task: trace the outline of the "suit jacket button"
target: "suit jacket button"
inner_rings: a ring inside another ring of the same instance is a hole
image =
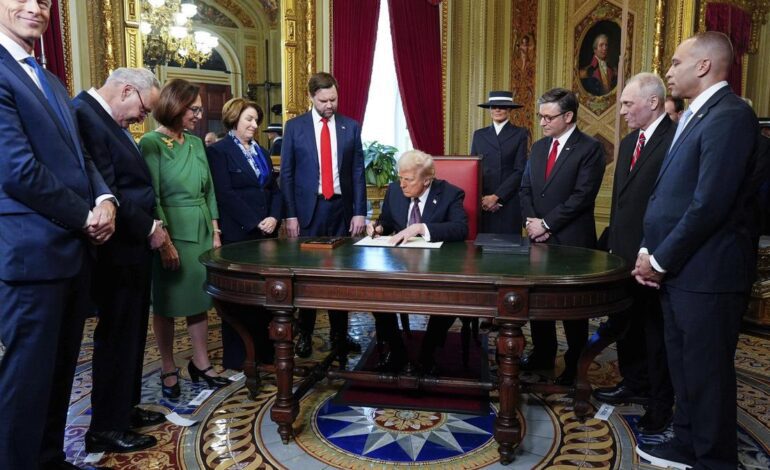
[[[542,198],[545,196],[544,193],[541,193],[540,196]]]

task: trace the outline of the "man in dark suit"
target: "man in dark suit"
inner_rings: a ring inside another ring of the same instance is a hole
[[[736,382],[734,359],[742,315],[746,310],[756,268],[755,215],[746,207],[753,206],[756,193],[749,183],[753,177],[755,148],[758,132],[757,119],[749,106],[731,91],[726,81],[733,59],[732,45],[725,34],[707,31],[683,41],[677,48],[666,76],[673,97],[691,100],[678,125],[677,131],[653,189],[645,215],[643,229],[644,236],[633,273],[640,284],[660,288],[667,356],[676,398],[674,417],[674,438],[659,445],[639,444],[636,453],[657,465],[717,469],[734,469],[738,465],[737,450]]]
[[[534,144],[523,176],[520,193],[522,213],[526,218],[526,229],[531,241],[589,248],[596,248],[596,233],[594,217],[595,199],[601,185],[605,166],[604,155],[600,143],[577,129],[576,124],[578,105],[577,97],[570,91],[559,87],[546,92],[538,101],[540,123],[545,137]],[[553,369],[557,346],[554,321],[530,321],[534,350],[521,364],[523,370]],[[588,320],[563,321],[569,348],[565,354],[565,370],[556,380],[560,385],[574,382],[579,357],[588,335]]]
[[[130,452],[153,446],[156,442],[154,437],[129,430],[165,421],[163,414],[137,407],[141,397],[143,358],[149,312],[152,251],[169,241],[162,222],[153,218],[155,199],[149,170],[128,128],[132,124],[141,122],[152,110],[159,96],[159,83],[149,70],[120,68],[112,73],[101,88],[81,92],[73,101],[83,142],[104,179],[119,202],[115,236],[99,248],[93,286],[93,296],[98,309],[99,320],[94,333],[92,411],[90,427],[84,438],[87,452]]]
[[[424,152],[414,150],[403,153],[398,162],[399,183],[390,183],[385,196],[380,217],[376,223],[372,222],[367,227],[367,235],[372,236],[395,233],[389,241],[395,246],[412,237],[420,236],[429,241],[463,241],[468,233],[468,219],[463,207],[464,193],[461,189],[445,181],[435,179],[435,170],[432,157]],[[389,343],[390,352],[381,360],[380,369],[397,372],[407,360],[406,350],[394,314],[374,313],[378,340]],[[435,363],[433,355],[436,348],[444,343],[446,334],[456,317],[452,316],[431,316],[421,348],[420,363],[423,371],[431,372]]]
[[[514,103],[512,93],[507,91],[491,91],[488,102],[478,106],[489,109],[493,125],[474,131],[470,153],[481,156],[483,165],[482,192],[482,208],[480,233],[521,233],[521,211],[518,193],[524,168],[526,164],[527,140],[527,131],[510,123],[510,117],[513,110],[522,106]]]
[[[281,156],[282,142],[283,138],[282,135],[283,131],[280,123],[270,123],[264,131],[267,135],[270,142],[269,152],[269,156]]]
[[[68,404],[85,320],[89,312],[90,245],[105,243],[114,231],[116,202],[81,143],[74,114],[65,89],[54,75],[42,69],[32,56],[34,45],[48,26],[51,2],[24,2],[0,0],[0,149],[0,254],[0,349],[6,350],[0,361],[0,469],[39,468],[76,468],[64,460],[63,444]]]
[[[281,156],[280,182],[285,204],[287,235],[292,238],[300,236],[356,236],[365,229],[366,199],[366,189],[363,154],[359,124],[350,118],[337,114],[337,83],[332,75],[322,72],[314,75],[309,79],[308,86],[309,97],[312,102],[312,110],[287,121]],[[340,347],[344,350],[360,352],[360,346],[349,337],[347,331],[347,312],[330,311],[331,341],[334,348]],[[296,346],[296,354],[301,357],[308,357],[312,351],[311,337],[314,327],[316,314],[315,310],[301,309],[299,313],[299,336]]]
[[[614,178],[610,224],[600,238],[600,247],[624,258],[630,266],[634,266],[642,236],[642,224],[645,210],[664,157],[670,147],[676,128],[666,113],[664,107],[666,92],[665,85],[658,75],[648,73],[640,73],[630,79],[622,92],[620,114],[624,116],[629,128],[636,129],[621,140]],[[631,403],[646,405],[646,414],[637,422],[637,430],[644,434],[656,434],[664,431],[670,422],[674,397],[668,370],[663,339],[663,319],[657,290],[633,283],[632,288],[634,304],[625,312],[611,316],[603,326],[600,334],[608,333],[617,338],[617,352],[622,381],[614,387],[596,389],[594,395],[598,400],[612,404]]]

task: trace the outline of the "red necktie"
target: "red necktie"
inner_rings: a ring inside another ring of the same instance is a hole
[[[321,145],[321,176],[322,194],[327,199],[331,199],[334,195],[334,189],[332,167],[332,157],[330,132],[327,118],[321,118],[323,125],[321,132],[320,147]]]
[[[645,144],[646,140],[644,132],[640,132],[635,150],[633,154],[629,171],[633,170],[634,167],[638,159]]]
[[[552,148],[548,156],[546,170],[546,175],[545,173],[546,180],[548,179],[556,161],[557,153],[559,141],[554,139]]]

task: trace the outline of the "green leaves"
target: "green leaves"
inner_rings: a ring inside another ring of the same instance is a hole
[[[366,183],[378,187],[382,187],[386,186],[390,183],[398,180],[397,165],[395,155],[399,150],[392,146],[382,144],[376,141],[369,142],[364,145],[365,171],[365,175]]]

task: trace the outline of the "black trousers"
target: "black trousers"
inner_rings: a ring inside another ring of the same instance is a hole
[[[663,321],[659,291],[634,283],[630,286],[634,302],[626,312],[611,315],[605,325],[614,335],[619,336],[617,343],[618,364],[624,385],[637,392],[646,394],[650,396],[649,408],[671,409],[674,402],[674,394],[669,371],[664,338]]]
[[[78,274],[71,278],[49,281],[10,282],[0,280],[0,341],[7,348],[0,364],[0,469],[36,468],[37,464],[64,459],[63,445],[66,420],[75,369],[80,347],[85,319],[90,311],[89,290],[90,260],[82,260],[83,264]]]
[[[345,218],[342,198],[337,196],[331,200],[327,200],[322,197],[318,197],[316,208],[312,219],[306,228],[300,228],[300,236],[305,237],[312,236],[345,236],[349,233]],[[343,311],[329,310],[331,336],[338,336],[347,335],[348,327],[348,313]],[[313,309],[299,309],[298,320],[300,333],[307,335],[313,335],[317,312]]]
[[[245,326],[252,336],[257,362],[268,364],[273,363],[274,355],[273,343],[269,338],[269,324],[272,318],[271,314],[263,307],[247,306],[235,304],[227,304],[227,314],[237,317]],[[245,348],[242,340],[233,327],[223,320],[222,325],[223,359],[224,368],[242,370],[245,357]]]
[[[98,310],[98,321],[94,334],[92,409],[90,431],[124,431],[130,428],[130,412],[141,400],[142,372],[149,313],[151,266],[149,256],[146,262],[127,266],[114,266],[100,260],[95,271],[93,296]]]
[[[432,366],[435,361],[433,356],[437,348],[444,345],[448,331],[451,327],[457,317],[455,316],[430,316],[425,334],[421,346],[419,359],[422,366]],[[391,353],[403,357],[407,356],[404,343],[398,325],[398,319],[397,314],[373,312],[378,340],[385,341],[389,343]]]
[[[696,468],[723,469],[737,469],[737,388],[734,361],[742,316],[748,305],[748,293],[698,293],[685,291],[665,285],[660,293],[664,319],[665,342],[672,382],[676,397],[676,403],[673,421],[675,437],[683,444],[691,448],[697,459]]]
[[[535,351],[540,357],[544,357],[552,362],[555,360],[558,346],[556,334],[555,321],[531,321],[530,324],[532,341]],[[588,320],[569,320],[563,322],[568,345],[568,349],[565,354],[565,365],[567,370],[571,369],[576,370],[577,364],[580,354],[588,339]]]

